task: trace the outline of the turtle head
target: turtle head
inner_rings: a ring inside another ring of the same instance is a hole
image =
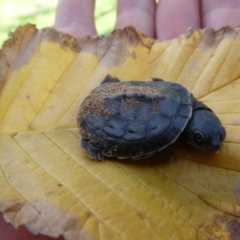
[[[191,119],[189,121],[183,133],[183,136],[187,142],[196,147],[203,150],[210,151],[217,151],[221,148],[222,142],[225,138],[226,134],[226,132],[219,119],[218,118],[210,109],[206,107],[207,108],[201,108],[193,110],[193,114]]]

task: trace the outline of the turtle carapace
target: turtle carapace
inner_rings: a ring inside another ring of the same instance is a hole
[[[116,157],[120,159],[132,158],[134,160],[145,158],[157,154],[161,156],[171,154],[174,150],[174,142],[181,136],[192,145],[203,150],[212,151],[218,151],[226,135],[225,130],[220,121],[210,108],[201,102],[196,100],[192,94],[184,87],[178,83],[168,82],[155,78],[151,81],[131,81],[123,82],[116,78],[107,75],[100,86],[94,89],[81,105],[78,113],[77,120],[82,138],[81,143],[81,147],[86,150],[89,157],[99,161],[109,157]]]

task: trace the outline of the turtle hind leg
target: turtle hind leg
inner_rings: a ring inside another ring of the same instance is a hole
[[[108,74],[101,83],[102,84],[107,83],[111,83],[118,82],[121,80],[117,79],[119,78],[113,77],[112,76]]]
[[[172,144],[168,146],[159,152],[158,151],[157,156],[162,157],[168,156],[172,154],[176,151],[176,148],[174,144]]]
[[[85,150],[87,154],[90,158],[96,160],[94,161],[100,160],[104,162],[105,161],[105,157],[104,156],[101,152],[102,151],[93,148],[89,143],[89,142],[84,139],[82,139],[81,142],[81,148]]]

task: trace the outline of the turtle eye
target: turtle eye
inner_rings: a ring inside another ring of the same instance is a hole
[[[207,140],[205,134],[199,131],[195,131],[194,136],[195,141],[199,144],[202,144]]]

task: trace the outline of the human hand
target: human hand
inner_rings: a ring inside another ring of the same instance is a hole
[[[162,40],[166,40],[177,37],[189,27],[193,29],[211,27],[218,29],[226,25],[230,25],[234,27],[240,24],[240,0],[194,0],[161,0],[157,5],[154,0],[118,0],[118,8],[115,28],[123,28],[130,25],[135,26],[135,28],[150,37]],[[79,38],[88,35],[97,35],[94,19],[94,0],[59,0],[56,15],[55,28],[60,31],[65,32]],[[28,232],[24,227],[14,230],[12,226],[4,222],[3,218],[0,216],[0,227],[1,239],[16,240],[24,239],[27,240],[48,240],[52,238],[42,236],[36,237]]]
[[[190,27],[194,29],[201,28],[212,27],[216,30],[226,25],[230,25],[234,27],[240,24],[240,0],[194,0],[160,0],[157,5],[154,0],[118,0],[118,7],[115,28],[123,28],[130,25],[134,26],[138,30],[150,37],[162,40],[168,40],[177,37],[188,28]],[[68,33],[78,38],[87,35],[97,35],[94,19],[94,6],[95,0],[59,0],[56,15],[55,28],[60,31]]]

